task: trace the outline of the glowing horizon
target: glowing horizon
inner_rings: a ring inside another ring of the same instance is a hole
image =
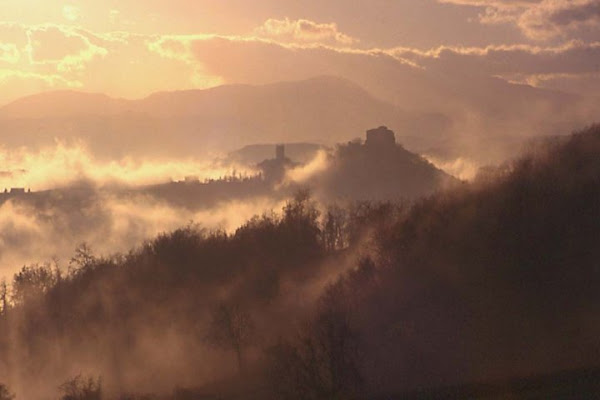
[[[366,58],[385,54],[405,65],[451,73],[458,64],[468,72],[484,71],[491,76],[499,76],[508,81],[587,94],[600,87],[600,75],[594,67],[599,59],[600,45],[595,38],[600,28],[600,17],[593,13],[594,0],[566,1],[536,1],[452,0],[400,1],[392,5],[385,1],[361,2],[348,9],[337,0],[324,5],[310,0],[301,7],[290,1],[259,0],[251,7],[238,0],[221,2],[178,0],[169,2],[157,0],[140,3],[132,0],[103,2],[97,0],[59,1],[6,0],[3,5],[3,17],[0,22],[0,105],[23,96],[45,91],[66,89],[105,94],[116,98],[138,99],[157,91],[209,88],[229,83],[261,83],[267,79],[256,72],[242,72],[245,63],[268,62],[264,56],[277,61],[287,53],[315,51],[359,54]],[[238,64],[224,68],[219,59],[230,59]],[[339,70],[333,69],[331,75],[343,75]]]

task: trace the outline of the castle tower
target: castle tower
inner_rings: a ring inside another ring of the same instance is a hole
[[[285,158],[285,146],[282,144],[278,144],[280,145],[276,145],[276,159],[279,161],[283,161]]]
[[[376,148],[395,147],[395,135],[393,131],[389,129],[385,126],[380,126],[379,128],[366,131],[367,137],[365,144],[369,147]]]

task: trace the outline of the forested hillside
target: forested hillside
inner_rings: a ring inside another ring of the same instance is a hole
[[[315,203],[307,192],[299,192],[280,213],[257,216],[231,234],[204,230],[195,224],[161,235],[125,255],[97,256],[86,246],[79,247],[67,266],[60,262],[25,266],[1,292],[0,378],[21,399],[54,399],[107,398],[239,398],[314,399],[391,398],[473,383],[501,381],[600,366],[599,321],[600,299],[600,126],[574,134],[567,141],[539,147],[510,164],[480,176],[477,181],[441,192],[409,204],[357,203],[325,206]],[[502,388],[504,395],[527,399],[527,388],[517,385]],[[583,379],[578,384],[583,393],[596,387]],[[153,392],[157,397],[140,397]]]

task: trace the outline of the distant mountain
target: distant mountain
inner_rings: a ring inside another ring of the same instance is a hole
[[[91,93],[72,91],[53,91],[24,97],[17,100],[6,105],[0,109],[0,119],[30,119],[59,118],[85,116],[115,115],[124,112],[130,103],[128,100],[116,99],[103,94]]]
[[[389,125],[401,136],[412,136],[401,140],[409,149],[421,151],[433,148],[437,157],[453,158],[467,156],[485,164],[502,160],[508,155],[514,155],[520,140],[526,137],[562,134],[600,120],[600,99],[539,88],[491,76],[490,70],[481,70],[472,64],[463,64],[460,56],[455,59],[449,54],[440,54],[440,59],[427,62],[425,57],[418,62],[420,68],[380,51],[377,55],[333,51],[323,48],[290,51],[266,43],[248,51],[247,46],[231,46],[224,51],[214,52],[214,43],[205,42],[194,49],[203,55],[203,61],[209,70],[220,71],[231,81],[262,84],[288,80],[298,80],[326,74],[342,77],[358,84],[376,98],[393,105],[414,115],[421,113],[437,113],[451,117],[452,127],[436,136],[433,130],[402,130],[388,122],[379,122]],[[244,68],[238,68],[239,60],[244,60]]]
[[[331,144],[352,138],[370,127],[386,124],[396,130],[400,138],[418,135],[442,136],[450,127],[451,121],[442,114],[409,113],[375,98],[363,89],[347,80],[325,76],[302,81],[279,83],[259,86],[241,85],[227,85],[211,89],[156,93],[142,100],[113,99],[103,95],[72,92],[50,92],[24,98],[0,108],[0,141],[8,146],[38,146],[51,143],[55,140],[81,140],[100,155],[112,156],[129,155],[192,156],[211,151],[223,151],[258,142],[285,142],[306,141],[324,144]]]
[[[366,141],[356,140],[330,148],[308,143],[293,143],[285,145],[285,158],[276,158],[274,145],[250,145],[229,154],[227,161],[256,166],[262,171],[262,177],[230,178],[202,183],[198,181],[173,182],[136,188],[134,192],[152,196],[174,205],[195,209],[210,207],[219,202],[234,199],[244,199],[262,196],[284,200],[291,197],[301,189],[309,189],[323,203],[342,201],[380,201],[413,200],[461,183],[459,180],[439,169],[420,156],[395,143],[394,132],[384,127],[368,130]],[[303,178],[296,173],[307,167],[306,163],[321,160],[323,168],[315,168],[314,172]],[[328,156],[323,159],[314,159],[319,150],[324,150]]]

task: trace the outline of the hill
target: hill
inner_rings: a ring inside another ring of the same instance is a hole
[[[367,138],[364,142],[356,140],[340,145],[331,153],[325,170],[308,181],[317,193],[330,201],[334,199],[342,199],[354,201],[387,201],[412,200],[429,195],[444,188],[459,184],[458,180],[437,168],[418,154],[408,151],[402,144],[396,143],[394,132],[383,126],[378,128],[367,131]]]
[[[155,392],[177,400],[196,393],[181,387],[205,387],[211,396],[225,398],[244,385],[259,398],[406,398],[505,396],[520,398],[562,396],[569,398],[589,397],[595,392],[600,353],[598,342],[600,225],[600,127],[594,127],[560,142],[551,142],[477,182],[432,195],[409,206],[403,203],[357,203],[346,208],[326,207],[322,215],[308,195],[301,192],[278,213],[253,218],[233,233],[208,232],[192,225],[160,236],[123,256],[97,257],[84,246],[77,250],[66,273],[49,265],[25,266],[14,278],[11,302],[2,307],[0,329],[11,334],[0,336],[0,374],[25,398],[49,398],[54,387],[83,370],[102,377],[107,394]],[[35,378],[38,385],[18,386],[22,377]],[[206,385],[228,376],[231,383]]]
[[[306,141],[324,144],[331,144],[345,139],[349,133],[360,132],[384,122],[396,129],[400,136],[423,132],[442,133],[448,128],[450,121],[440,114],[408,113],[375,98],[358,86],[346,80],[330,77],[321,77],[302,81],[253,86],[249,85],[228,85],[210,89],[157,93],[141,100],[116,100],[105,96],[70,92],[51,92],[20,99],[0,109],[0,140],[8,147],[28,146],[35,147],[54,143],[55,138],[68,141],[82,140],[93,152],[110,157],[125,155],[196,156],[212,151],[227,151],[257,142],[285,142]]]

